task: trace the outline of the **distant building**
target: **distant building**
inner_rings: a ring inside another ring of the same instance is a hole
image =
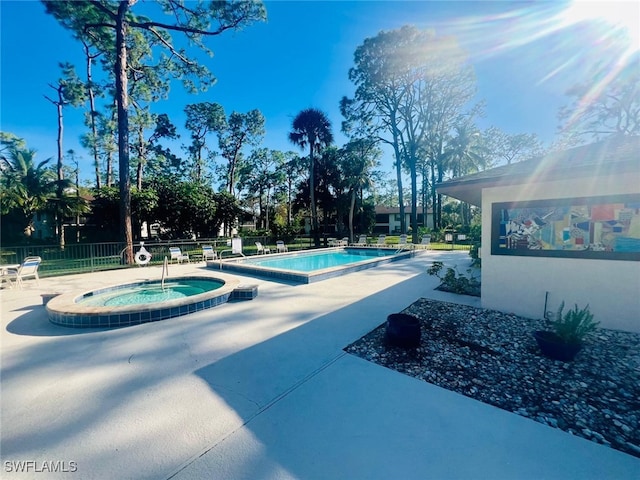
[[[374,233],[381,234],[401,234],[401,222],[400,207],[375,206],[376,221],[374,229]],[[433,228],[433,212],[430,208],[426,210],[426,226],[425,224],[424,211],[422,206],[417,206],[417,219],[418,227],[422,227]],[[411,206],[405,206],[404,211],[407,231],[411,228]]]

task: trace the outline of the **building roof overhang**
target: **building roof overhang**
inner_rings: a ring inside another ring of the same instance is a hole
[[[438,192],[475,205],[482,205],[482,189],[487,188],[550,182],[583,177],[601,177],[615,175],[637,175],[640,183],[640,136],[626,136],[624,137],[613,137],[604,141],[548,154],[548,155],[517,163],[494,168],[489,170],[447,181],[436,186]]]

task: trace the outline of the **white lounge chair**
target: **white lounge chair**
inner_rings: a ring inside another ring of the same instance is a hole
[[[367,238],[366,234],[361,234],[363,235],[359,235],[359,237],[357,241],[352,244],[354,246],[366,246],[367,242]]]
[[[270,253],[270,249],[267,245],[266,247],[261,244],[261,242],[255,242],[255,243],[257,250],[257,254],[266,254]]]
[[[8,281],[10,286],[12,279],[15,283],[15,285],[22,289],[23,285],[23,281],[29,278],[33,278],[36,280],[36,284],[39,286],[38,268],[42,261],[41,257],[37,256],[25,257],[22,264],[16,268],[7,268],[2,271],[2,281]]]
[[[211,245],[202,245],[202,253],[203,261],[212,260],[216,260],[217,256],[216,252]]]
[[[175,259],[178,263],[181,263],[186,260],[188,263],[190,262],[188,254],[184,254],[182,253],[180,248],[178,247],[169,247],[169,250],[171,255],[170,259],[172,263]]]
[[[283,253],[288,251],[288,249],[284,241],[282,241],[280,240],[276,242],[276,249],[277,253]]]
[[[421,242],[417,247],[425,249],[429,249],[430,247],[431,236],[429,235],[424,235],[421,240]]]
[[[386,236],[385,234],[381,234],[373,245],[377,247],[382,247],[385,245],[386,241]]]

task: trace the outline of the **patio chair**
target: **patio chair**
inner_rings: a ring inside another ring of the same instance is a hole
[[[210,259],[211,260],[216,260],[217,256],[216,252],[211,245],[202,245],[202,257],[205,262]]]
[[[348,237],[343,237],[341,240],[337,240],[336,244],[340,247],[344,247],[348,246],[349,241]]]
[[[359,235],[359,237],[357,241],[352,244],[354,246],[366,246],[367,244],[367,238],[366,234],[362,235]]]
[[[169,247],[170,255],[171,253],[171,257],[170,259],[173,264],[174,259],[175,260],[179,263],[181,263],[186,260],[186,261],[190,263],[189,256],[190,255],[182,253],[180,248],[178,247]]]
[[[257,250],[257,254],[267,254],[271,252],[269,247],[267,245],[266,247],[261,244],[261,242],[255,242],[255,243]]]
[[[421,240],[421,242],[418,246],[419,248],[428,249],[430,248],[431,235],[424,235]]]
[[[288,249],[284,241],[280,240],[276,242],[276,249],[277,253],[281,253],[288,252]]]
[[[39,286],[38,268],[42,261],[41,257],[37,256],[31,256],[25,258],[20,266],[16,268],[7,268],[2,271],[2,279],[8,281],[11,287],[12,278],[20,289],[23,287],[23,280],[30,278],[35,278],[37,286]]]
[[[382,247],[385,245],[386,241],[386,236],[385,234],[381,234],[373,245],[377,247]]]

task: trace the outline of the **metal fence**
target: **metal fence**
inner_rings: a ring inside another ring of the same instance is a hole
[[[41,277],[127,268],[138,265],[126,265],[125,258],[126,243],[120,242],[106,242],[104,243],[90,243],[68,244],[63,248],[57,245],[1,246],[0,251],[0,265],[20,264],[26,256],[38,256],[43,259],[38,271]],[[202,245],[210,245],[219,252],[230,248],[230,239],[224,238],[213,238],[215,239],[175,240],[167,242],[144,242],[144,248],[152,254],[150,265],[161,265],[166,255],[170,258],[169,247],[179,247],[182,253],[193,256],[202,253]],[[256,250],[255,241],[268,245],[269,237],[243,237],[243,246],[245,254],[251,254]],[[312,240],[305,238],[300,238],[292,241],[289,248],[293,250],[310,248]],[[139,243],[134,243],[133,247],[134,255],[140,247]]]
[[[1,246],[0,251],[0,265],[20,264],[26,256],[40,256],[43,261],[39,268],[40,276],[51,276],[135,267],[138,265],[126,265],[124,254],[126,245],[122,242],[106,242],[104,243],[88,243],[68,244],[63,248],[57,245]],[[144,242],[144,248],[152,254],[150,265],[161,265],[165,256],[170,258],[169,247],[179,247],[182,253],[192,256],[202,255],[202,245],[211,245],[218,252],[231,249],[230,239],[226,238],[192,239],[157,242]],[[273,246],[275,240],[265,236],[243,238],[243,250],[246,256],[256,253],[255,241],[267,246]],[[308,237],[299,237],[286,243],[289,251],[313,248],[313,239]],[[431,249],[456,250],[469,250],[470,246],[460,243],[432,243]],[[140,248],[139,243],[134,243],[133,247],[134,255]],[[327,247],[327,239],[323,238],[322,245]],[[393,245],[392,239],[388,238],[389,244]]]

